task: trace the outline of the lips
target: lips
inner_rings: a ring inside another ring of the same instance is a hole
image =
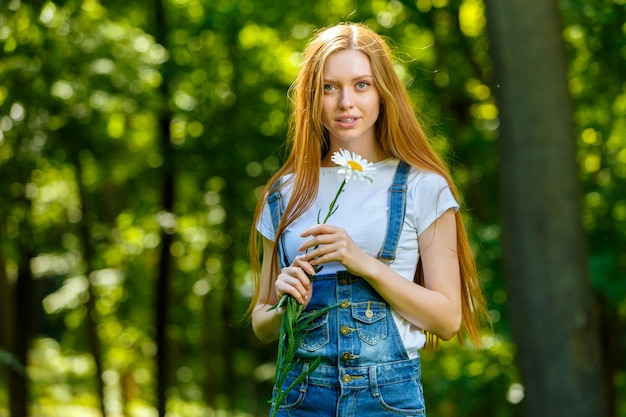
[[[359,119],[357,116],[349,115],[344,115],[346,116],[341,116],[336,118],[335,120],[341,127],[345,128],[349,128],[354,126],[358,120]]]

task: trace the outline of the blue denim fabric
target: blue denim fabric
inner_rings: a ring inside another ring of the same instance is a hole
[[[421,380],[420,358],[410,359],[407,354],[388,304],[365,280],[346,271],[340,271],[336,274],[317,275],[313,279],[313,297],[304,313],[319,310],[331,305],[339,305],[315,319],[297,353],[298,365],[288,376],[285,387],[290,386],[296,378],[308,369],[310,363],[319,357],[321,365],[289,392],[287,400],[279,406],[278,416],[305,417],[331,416],[336,417],[366,416],[371,417],[398,415],[425,417],[425,408]],[[405,209],[405,186],[409,166],[400,162],[391,191],[388,229],[381,253],[383,259],[393,260],[402,226]],[[272,210],[273,216],[279,216],[281,211],[279,203]],[[280,217],[274,217],[275,225]]]
[[[409,165],[401,161],[397,168],[393,183],[390,188],[390,205],[387,232],[383,245],[377,257],[384,261],[391,261],[395,259],[395,254],[403,224],[406,211],[406,201],[407,179],[410,169]]]
[[[299,365],[289,375],[285,386],[289,386],[317,357],[321,357],[321,365],[290,392],[286,401],[279,408],[278,416],[344,416],[365,415],[369,417],[397,415],[425,417],[425,408],[421,380],[420,360],[408,358],[388,305],[364,279],[353,276],[345,270],[335,274],[316,276],[313,281],[313,297],[306,311],[313,311],[339,302],[339,307],[330,310],[316,320],[298,352]]]
[[[268,204],[271,211],[274,230],[277,232],[284,209],[282,201],[282,196],[279,190],[280,180],[273,184],[270,190],[271,192],[268,198]],[[278,248],[278,256],[281,268],[290,264],[289,260],[287,259],[286,252],[284,245],[284,239],[280,238]]]

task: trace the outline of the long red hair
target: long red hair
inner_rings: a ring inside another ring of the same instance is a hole
[[[250,253],[255,285],[255,291],[250,305],[249,313],[258,301],[260,280],[260,249],[261,237],[256,228],[262,212],[269,189],[277,180],[286,174],[292,174],[292,193],[275,236],[280,236],[289,225],[309,208],[315,199],[318,188],[321,161],[329,149],[329,137],[321,121],[324,65],[328,57],[335,52],[348,49],[361,51],[368,56],[382,105],[376,125],[377,138],[386,153],[417,168],[437,173],[446,179],[455,198],[461,200],[449,170],[443,160],[433,149],[411,104],[408,92],[394,70],[391,48],[380,35],[363,25],[355,23],[343,23],[317,32],[305,49],[301,70],[291,88],[292,108],[288,135],[290,151],[284,164],[266,184],[263,195],[256,208],[250,239]],[[480,330],[487,315],[486,304],[479,281],[476,266],[461,214],[456,211],[457,240],[457,250],[460,264],[462,291],[462,329],[476,345],[480,345]],[[277,247],[275,238],[273,250],[272,276],[278,276]],[[422,266],[418,264],[416,282],[423,283]],[[428,346],[433,346],[437,340],[434,335],[428,334]]]

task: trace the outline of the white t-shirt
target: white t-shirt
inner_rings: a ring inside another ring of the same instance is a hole
[[[381,248],[386,234],[390,196],[389,190],[399,161],[395,159],[387,159],[373,164],[377,168],[372,185],[353,177],[347,184],[337,201],[337,211],[328,219],[327,224],[344,228],[356,244],[370,256],[376,257]],[[413,281],[418,259],[418,236],[446,211],[451,208],[457,210],[459,206],[453,196],[445,179],[437,174],[412,168],[407,179],[406,214],[394,261],[387,265],[407,280]],[[318,212],[320,223],[325,218],[330,204],[335,196],[344,176],[338,174],[339,167],[321,167],[319,188],[316,200],[308,210],[288,227],[285,233],[285,245],[288,259],[292,260],[299,254],[296,250],[304,241],[299,234],[307,228],[318,223]],[[425,336],[420,329],[414,326],[392,309],[393,315],[401,337],[408,354],[412,358],[418,355],[417,351],[425,345]],[[266,203],[258,228],[263,236],[273,241],[275,236],[269,205]],[[319,274],[327,274],[346,269],[339,262],[326,263]],[[282,189],[283,204],[286,205],[292,189],[291,182]],[[289,180],[288,175],[283,181]]]

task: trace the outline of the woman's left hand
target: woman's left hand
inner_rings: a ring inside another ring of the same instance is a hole
[[[361,249],[352,239],[348,234],[345,229],[326,224],[319,224],[305,230],[300,236],[304,238],[311,237],[302,244],[297,250],[301,252],[305,252],[304,259],[314,266],[335,261],[341,263],[350,273],[359,276],[367,272],[367,262],[376,260]]]

